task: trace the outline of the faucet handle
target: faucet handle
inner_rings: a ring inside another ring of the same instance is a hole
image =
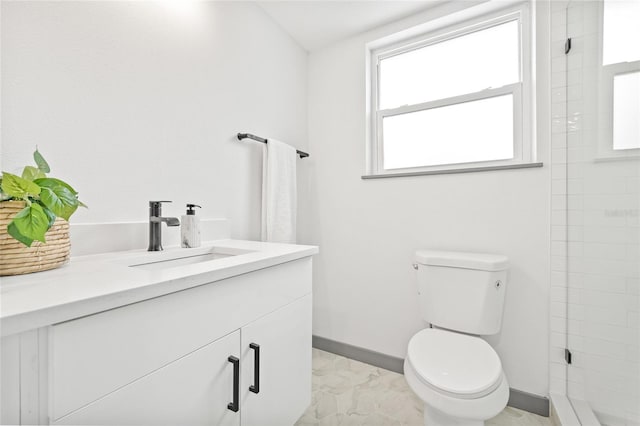
[[[161,209],[162,203],[169,203],[172,201],[149,201],[149,216],[160,216],[161,214]]]

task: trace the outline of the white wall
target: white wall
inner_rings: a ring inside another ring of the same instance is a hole
[[[360,179],[365,167],[365,43],[432,18],[441,8],[344,41],[311,54],[309,58],[309,148],[312,153],[310,187],[310,223],[308,241],[319,244],[322,249],[314,263],[314,334],[398,357],[404,357],[409,338],[424,326],[419,313],[412,260],[415,249],[428,248],[502,253],[510,257],[511,265],[502,333],[489,339],[500,355],[511,387],[541,395],[548,395],[548,383],[549,212],[550,172],[548,164],[543,168],[476,173],[365,180]],[[539,83],[538,160],[549,161],[548,29],[541,23]],[[540,3],[542,17],[548,16],[548,3]]]
[[[238,2],[2,2],[2,170],[17,172],[28,161],[36,144],[49,161],[54,176],[70,181],[90,209],[79,211],[71,222],[79,223],[147,220],[149,200],[174,200],[164,209],[165,215],[182,215],[186,201],[203,205],[202,217],[225,217],[231,220],[231,234],[237,238],[259,239],[262,144],[236,141],[235,134],[242,131],[278,138],[307,150],[306,53],[256,5]]]

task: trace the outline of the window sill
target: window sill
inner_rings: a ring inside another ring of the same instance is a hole
[[[513,164],[500,166],[478,167],[461,168],[426,171],[410,172],[398,172],[382,174],[370,174],[361,176],[361,179],[377,179],[384,178],[407,177],[429,175],[454,174],[465,173],[484,172],[491,171],[515,169],[532,168],[544,167],[542,162],[537,162],[535,163],[529,163]]]

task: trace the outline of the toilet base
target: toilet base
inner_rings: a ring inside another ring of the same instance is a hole
[[[425,426],[484,426],[485,422],[482,420],[476,420],[457,418],[452,417],[437,410],[425,403],[424,412],[424,422]]]

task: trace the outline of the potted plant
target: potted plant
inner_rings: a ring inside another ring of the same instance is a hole
[[[86,207],[79,199],[77,191],[64,181],[46,175],[51,171],[48,164],[37,148],[33,155],[36,166],[25,165],[21,177],[4,171],[0,180],[0,275],[14,275],[52,269],[64,264],[69,259],[70,245],[68,220],[80,205]]]

